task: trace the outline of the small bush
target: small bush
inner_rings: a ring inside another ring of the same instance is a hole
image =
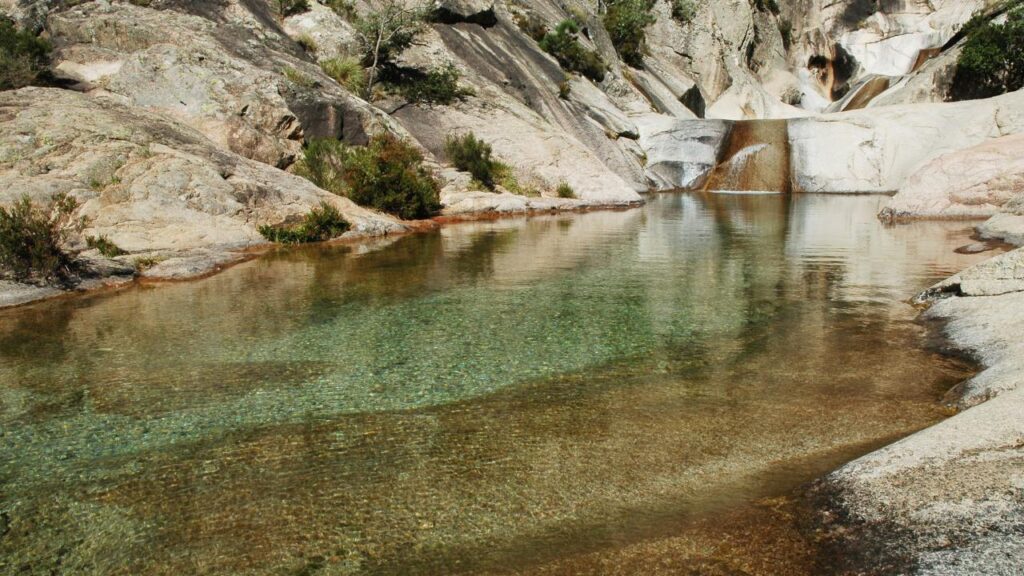
[[[567,80],[559,83],[558,90],[558,94],[560,99],[567,100],[571,93],[571,85]]]
[[[526,13],[528,14],[517,13],[513,16],[519,29],[539,43],[549,31],[542,19],[533,12]]]
[[[474,134],[470,133],[460,136],[449,136],[445,143],[445,152],[449,160],[457,169],[470,173],[474,179],[489,189],[493,189],[496,182],[495,170],[499,163],[492,158],[492,147],[485,142],[476,138]]]
[[[297,37],[296,41],[303,50],[308,53],[315,54],[319,49],[319,45],[313,36],[307,33],[303,33]]]
[[[456,67],[450,63],[442,67],[433,69],[422,76],[405,76],[397,86],[398,90],[409,102],[416,103],[443,104],[447,105],[475,94],[471,89],[459,86],[460,73]]]
[[[0,16],[0,90],[11,90],[38,83],[45,75],[51,47],[47,41],[39,38],[27,31],[20,30],[10,21]]]
[[[315,88],[317,84],[315,79],[292,67],[285,67],[282,72],[286,79],[293,84],[302,88],[310,89]]]
[[[951,99],[958,100],[992,97],[1024,88],[1024,5],[1009,10],[1005,24],[994,24],[991,20],[983,21],[979,18],[972,19],[965,27],[967,40],[958,59],[951,91]]]
[[[440,208],[438,184],[422,165],[423,157],[415,148],[390,134],[373,137],[367,147],[352,147],[333,140],[314,140],[307,144],[303,158],[296,168],[296,173],[306,178],[323,189],[348,197],[358,204],[371,207],[407,219],[425,218]]]
[[[642,69],[646,37],[646,27],[654,22],[655,18],[650,12],[652,5],[651,0],[610,0],[603,22],[612,42],[623,61],[632,66]]]
[[[348,147],[340,141],[332,139],[316,139],[307,143],[303,151],[303,158],[295,165],[295,173],[307,179],[322,189],[344,196],[348,187],[344,176],[345,168],[345,161]]]
[[[324,241],[339,237],[349,229],[350,225],[335,207],[325,202],[321,202],[319,207],[312,209],[304,218],[302,222],[293,226],[261,226],[259,230],[260,234],[270,241],[278,243],[294,244]]]
[[[558,24],[555,30],[544,35],[539,44],[542,49],[556,58],[564,69],[577,72],[597,82],[603,81],[605,74],[605,65],[599,55],[594,51],[586,49],[578,40],[580,29],[579,23],[573,19],[567,19]]]
[[[559,198],[575,199],[577,197],[575,191],[569,184],[565,182],[560,182],[556,189],[556,193]]]
[[[320,3],[326,6],[347,21],[353,20],[357,15],[354,2],[351,0],[320,0]]]
[[[364,70],[359,61],[353,58],[334,58],[323,61],[320,65],[325,74],[327,75],[351,92],[356,93],[361,93],[365,88],[366,79]]]
[[[92,249],[97,249],[104,257],[112,258],[127,254],[127,252],[123,250],[111,241],[105,236],[101,235],[97,237],[89,236],[86,239],[87,246]]]
[[[308,0],[274,0],[274,4],[279,17],[283,18],[308,11],[310,8]]]
[[[671,10],[672,18],[681,23],[685,24],[689,23],[696,17],[698,6],[696,0],[671,0]]]
[[[344,176],[349,189],[348,197],[358,204],[371,207],[407,219],[425,218],[440,209],[439,185],[422,164],[423,156],[414,147],[390,134],[372,137],[368,147],[351,147],[346,158]]]
[[[32,280],[46,283],[67,282],[71,273],[72,257],[63,250],[62,245],[73,222],[73,214],[78,206],[77,201],[67,195],[58,195],[46,211],[34,206],[28,196],[24,196],[8,209],[0,207],[0,271],[17,280],[25,281]]]

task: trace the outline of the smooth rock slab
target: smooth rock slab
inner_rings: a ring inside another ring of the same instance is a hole
[[[1024,194],[1024,133],[990,140],[973,147],[943,155],[926,164],[911,176],[882,212],[881,217],[891,219],[938,218],[972,218],[993,216],[1008,202],[1018,194]]]

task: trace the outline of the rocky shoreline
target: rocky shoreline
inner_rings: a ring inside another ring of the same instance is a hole
[[[957,413],[946,420],[842,466],[815,484],[809,493],[816,509],[814,524],[822,540],[844,560],[837,571],[878,574],[973,574],[1018,575],[1024,553],[1024,385],[1024,342],[1020,340],[1024,317],[1009,312],[1024,309],[1024,248],[1000,255],[964,271],[917,297],[930,306],[922,315],[925,320],[942,322],[944,337],[956,350],[973,358],[983,369],[951,392]]]

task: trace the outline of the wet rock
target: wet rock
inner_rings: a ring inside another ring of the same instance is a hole
[[[682,120],[660,115],[649,115],[635,119],[640,131],[639,143],[646,156],[645,172],[659,189],[702,189],[708,178],[718,163],[726,145],[731,123],[724,121],[698,120]]]
[[[915,298],[916,302],[923,303],[940,296],[950,294],[961,296],[991,296],[1013,292],[1024,291],[1024,249],[1018,249],[994,257],[960,272],[933,286]]]

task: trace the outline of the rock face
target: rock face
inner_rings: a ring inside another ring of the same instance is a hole
[[[793,190],[800,192],[897,192],[907,178],[928,162],[945,154],[980,144],[990,139],[1024,132],[1024,90],[1014,93],[991,99],[956,103],[908,105],[871,109],[789,121],[789,133],[792,156]]]
[[[28,88],[0,94],[0,202],[7,204],[24,194],[41,203],[60,193],[68,193],[81,203],[80,214],[89,220],[84,234],[106,236],[123,250],[165,257],[201,249],[213,254],[265,242],[256,229],[260,224],[276,225],[298,219],[322,201],[335,205],[353,225],[349,235],[375,235],[404,231],[405,226],[391,218],[356,206],[350,200],[325,192],[301,178],[223,150],[197,132],[150,111],[124,105],[113,98],[91,96],[60,89]]]
[[[293,41],[278,30],[266,7],[262,11],[243,10],[241,6],[185,2],[185,7],[199,14],[171,9],[159,10],[127,4],[93,2],[50,15],[47,28],[57,44],[56,74],[81,83],[85,90],[109,92],[123,97],[126,103],[167,114],[198,130],[220,146],[252,159],[280,167],[290,165],[300,151],[303,139],[313,137],[338,137],[353,143],[364,144],[375,123],[387,125],[386,116],[348,94],[309,60]]]
[[[881,216],[890,219],[937,218],[985,218],[995,215],[1009,201],[1019,194],[1024,194],[1024,133],[990,140],[977,146],[943,155],[928,163],[910,176],[897,195],[893,197]]]

